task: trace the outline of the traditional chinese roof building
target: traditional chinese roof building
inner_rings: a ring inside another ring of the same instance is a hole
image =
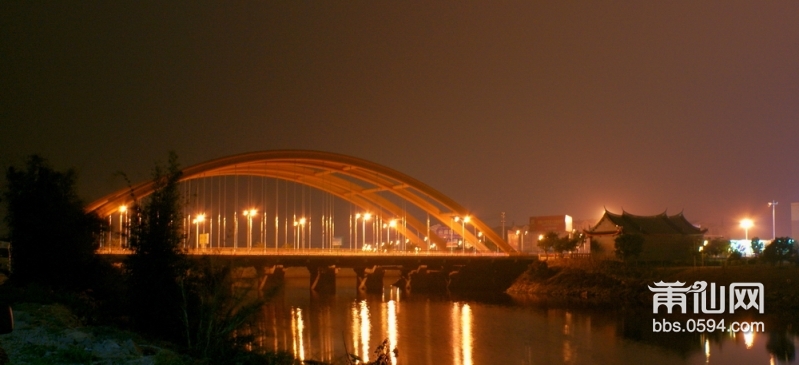
[[[615,238],[619,235],[625,233],[642,235],[644,239],[644,244],[642,252],[638,259],[644,261],[690,261],[701,242],[706,229],[695,226],[688,221],[681,212],[670,216],[665,212],[656,215],[648,216],[635,215],[624,211],[619,215],[606,210],[598,223],[584,232],[591,239],[591,251],[594,256],[608,258],[614,258]]]

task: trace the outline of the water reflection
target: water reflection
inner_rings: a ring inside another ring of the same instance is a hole
[[[618,364],[643,362],[649,365],[664,364],[783,364],[795,361],[796,338],[794,333],[786,330],[766,334],[721,332],[701,334],[675,333],[652,333],[652,315],[571,307],[550,307],[525,303],[517,304],[505,297],[478,299],[437,295],[407,294],[388,287],[383,294],[363,295],[353,289],[338,287],[336,295],[309,295],[306,281],[296,288],[289,286],[264,309],[262,322],[259,326],[263,333],[258,342],[263,349],[281,349],[293,351],[299,359],[343,363],[346,352],[354,353],[365,361],[374,360],[374,348],[387,338],[391,348],[397,347],[401,355],[391,358],[398,365],[425,365],[442,364],[465,365],[503,363],[525,364]]]
[[[302,310],[299,308],[292,308],[292,328],[293,348],[293,352],[297,358],[301,360],[305,360],[304,333],[304,323],[302,315]]]
[[[465,303],[453,302],[451,306],[451,322],[453,354],[454,354],[453,360],[456,365],[473,365],[473,344],[472,323],[473,319],[470,305]]]

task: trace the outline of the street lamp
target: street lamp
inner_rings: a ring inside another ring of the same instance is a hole
[[[119,211],[120,215],[119,217],[120,221],[119,226],[119,236],[120,248],[123,248],[123,214],[127,216],[127,206],[123,205],[119,207]]]
[[[301,245],[300,245],[302,249],[305,249],[305,239],[304,241],[305,235],[304,226],[306,222],[307,221],[305,217],[301,217],[303,218],[300,218],[299,223],[300,227]]]
[[[461,219],[460,217],[456,216],[454,219],[456,223],[459,221],[462,223],[462,240],[463,244],[462,249],[463,253],[465,253],[466,244],[465,229],[465,223],[470,221],[470,217],[469,216],[465,216],[465,217]]]
[[[257,214],[257,210],[255,209],[251,209],[249,210],[245,210],[243,213],[244,216],[247,217],[248,221],[247,241],[247,245],[248,249],[252,249],[252,221],[253,217]]]
[[[744,229],[745,231],[745,239],[748,240],[748,231],[752,226],[753,228],[753,222],[752,220],[747,218],[748,219],[742,219],[740,222],[740,227]]]
[[[357,222],[361,215],[360,213],[356,213],[354,223],[354,234],[355,248],[357,251]]]
[[[371,214],[369,213],[365,213],[363,216],[362,223],[362,227],[363,233],[362,231],[363,236],[362,241],[362,249],[365,245],[365,222],[371,219]]]
[[[200,223],[204,222],[205,218],[205,213],[197,215],[197,216],[192,222],[196,224],[196,235],[195,239],[196,243],[196,248],[198,251],[199,247],[199,227]]]
[[[294,232],[294,234],[295,232],[293,241],[294,245],[294,249],[296,250],[298,249],[299,235],[299,225],[298,221],[295,220],[293,223],[294,228],[295,227]]]
[[[395,228],[397,224],[396,219],[393,219],[389,222],[388,235],[387,237],[390,245],[391,242],[390,237],[390,230],[391,228]]]

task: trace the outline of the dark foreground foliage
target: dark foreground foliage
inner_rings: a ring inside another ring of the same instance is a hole
[[[84,212],[83,203],[75,193],[76,173],[71,169],[63,172],[54,170],[45,159],[37,155],[32,155],[26,160],[24,168],[10,167],[6,173],[7,186],[2,195],[7,207],[6,222],[10,231],[11,251],[10,272],[12,280],[23,285],[33,283],[57,288],[84,289],[91,282],[97,262],[94,255],[97,240],[104,226],[102,221],[98,216]]]

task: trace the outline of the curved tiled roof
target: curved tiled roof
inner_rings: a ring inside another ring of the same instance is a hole
[[[670,216],[665,212],[651,216],[644,216],[631,214],[625,211],[620,214],[616,214],[606,210],[603,216],[600,220],[589,232],[595,232],[598,226],[606,219],[621,228],[622,232],[629,233],[652,234],[679,234],[688,235],[701,234],[706,231],[695,226],[688,221],[681,212],[677,214]]]

